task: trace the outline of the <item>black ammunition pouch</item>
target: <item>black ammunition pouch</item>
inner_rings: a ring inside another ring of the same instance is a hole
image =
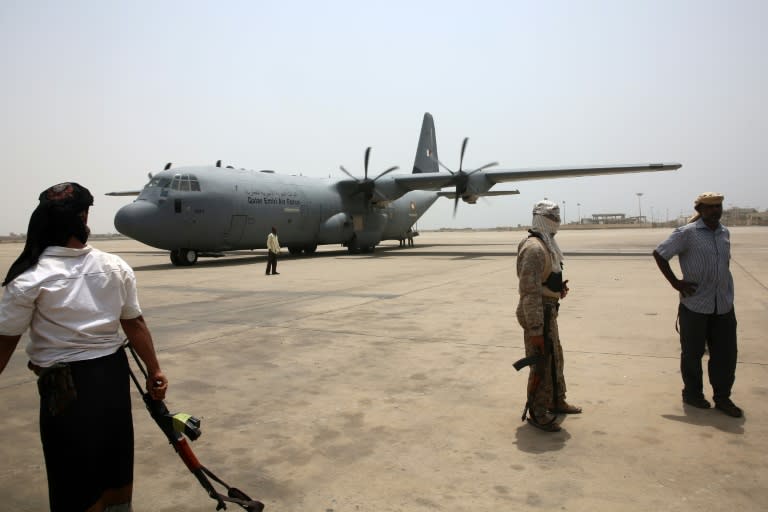
[[[47,368],[35,368],[38,378],[37,383],[38,389],[41,399],[41,404],[48,412],[52,416],[57,416],[62,414],[74,403],[77,398],[77,393],[72,374],[70,365],[63,363],[59,363]]]
[[[557,273],[551,272],[546,281],[542,285],[546,287],[553,292],[559,293],[563,291],[563,277],[562,273]]]
[[[550,291],[554,292],[559,293],[563,291],[563,277],[562,272],[555,273],[551,271],[546,281],[541,284],[547,287]],[[529,230],[529,238],[533,237],[543,241],[542,235],[538,233],[531,230]]]

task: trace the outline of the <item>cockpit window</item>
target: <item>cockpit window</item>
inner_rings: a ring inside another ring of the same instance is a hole
[[[171,182],[171,178],[167,176],[156,176],[152,178],[146,187],[148,188],[159,187],[163,188],[168,187]]]
[[[200,185],[198,180],[195,175],[187,174],[176,174],[173,178],[170,183],[170,187],[172,190],[185,191],[200,191]]]

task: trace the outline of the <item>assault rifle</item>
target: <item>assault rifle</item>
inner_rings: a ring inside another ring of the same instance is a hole
[[[233,503],[250,512],[263,512],[264,504],[251,498],[242,491],[228,485],[199,462],[186,440],[185,436],[194,441],[201,435],[200,420],[193,416],[181,413],[171,414],[163,401],[153,399],[148,391],[144,390],[129,365],[129,373],[140,394],[150,414],[167,438],[187,467],[195,476],[208,495],[217,502],[216,510],[227,509],[226,502]],[[148,375],[137,355],[133,348],[128,343],[127,346],[139,368],[146,379]],[[219,493],[210,481],[208,477],[226,488],[227,495]]]
[[[534,365],[540,362],[544,358],[541,353],[519,359],[519,360],[512,364],[516,371],[519,371],[524,368],[528,366]]]
[[[545,362],[548,354],[551,363],[550,370],[551,376],[553,383],[553,391],[552,404],[556,402],[558,394],[558,385],[554,346],[553,341],[549,335],[549,330],[552,312],[551,308],[556,307],[545,304],[544,307],[543,329],[544,343],[544,348],[536,354],[523,358],[513,363],[513,367],[518,371],[525,367]],[[543,368],[539,365],[536,370],[540,377],[534,380],[534,389],[529,389],[528,398],[522,416],[525,419],[535,392],[539,385],[544,374]]]

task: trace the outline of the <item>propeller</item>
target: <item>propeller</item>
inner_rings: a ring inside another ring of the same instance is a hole
[[[344,166],[340,166],[341,171],[357,182],[357,189],[353,194],[364,194],[367,202],[372,200],[375,188],[375,182],[383,176],[396,170],[400,167],[396,166],[393,166],[382,172],[379,175],[372,179],[368,179],[368,170],[371,148],[372,147],[367,147],[365,151],[364,162],[364,177],[362,180],[356,177],[346,170]]]
[[[172,163],[170,162],[169,162],[165,165],[164,170],[167,170],[171,168]]]
[[[463,196],[466,193],[470,176],[482,170],[498,165],[498,162],[492,162],[475,169],[468,172],[463,170],[463,161],[467,145],[469,139],[465,137],[462,143],[460,157],[460,161],[458,171],[454,171],[443,164],[440,160],[433,158],[439,165],[454,176],[453,181],[456,187],[455,191],[453,215],[455,219],[459,198]]]

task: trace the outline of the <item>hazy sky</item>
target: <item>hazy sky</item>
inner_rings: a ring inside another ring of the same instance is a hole
[[[0,234],[24,231],[40,190],[68,179],[87,186],[97,198],[89,219],[94,232],[112,232],[114,212],[133,198],[103,196],[110,190],[138,189],[169,160],[175,165],[205,165],[223,159],[224,165],[344,178],[337,166],[361,172],[364,147],[372,146],[372,173],[394,165],[411,170],[423,113],[429,110],[435,118],[440,159],[455,169],[463,136],[471,137],[465,161],[471,167],[497,160],[502,168],[675,161],[685,166],[676,172],[509,183],[495,189],[520,189],[521,195],[490,198],[473,206],[461,203],[456,219],[451,218],[452,200],[442,199],[419,221],[419,228],[513,225],[529,222],[531,205],[544,196],[565,204],[566,221],[595,213],[638,213],[637,192],[642,192],[642,214],[662,219],[690,213],[693,199],[700,191],[723,191],[728,205],[766,209],[768,145],[768,3],[762,0],[564,1],[272,1],[73,1],[0,0],[0,165],[4,186]]]

